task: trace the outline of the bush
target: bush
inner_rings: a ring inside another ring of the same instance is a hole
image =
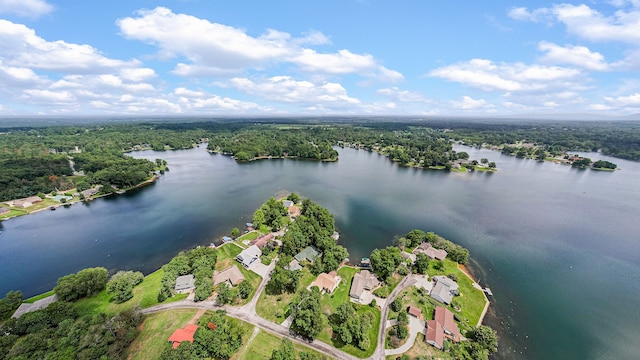
[[[141,272],[125,271],[120,271],[112,276],[106,286],[107,293],[113,293],[114,295],[112,301],[119,303],[125,302],[133,297],[133,288],[142,282],[144,278],[143,274]]]
[[[402,303],[400,299],[396,298],[391,302],[390,307],[394,312],[398,312],[402,310]]]

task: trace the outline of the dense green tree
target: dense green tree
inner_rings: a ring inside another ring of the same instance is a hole
[[[616,169],[617,167],[617,165],[608,161],[602,160],[597,160],[599,161],[595,161],[592,166],[593,168],[602,169]]]
[[[108,271],[104,268],[98,267],[96,268],[89,268],[81,270],[78,273],[67,275],[59,279],[55,288],[54,289],[55,292],[62,301],[74,301],[80,298],[94,295],[105,288],[108,278]]]
[[[320,300],[320,292],[317,287],[313,287],[309,290],[303,289],[293,301],[290,305],[292,319],[292,323],[290,329],[295,333],[309,339],[314,339],[320,332],[324,326],[325,320],[324,316],[322,316]]]
[[[265,216],[263,211],[261,210],[263,209],[258,209],[254,212],[253,217],[253,223],[256,229],[260,227],[264,224],[265,224]]]
[[[133,297],[133,288],[144,280],[144,276],[141,272],[125,271],[119,271],[111,277],[111,279],[107,282],[106,287],[107,293],[113,294],[112,301],[119,303],[125,302]]]
[[[416,247],[422,243],[424,241],[426,234],[424,231],[418,229],[414,229],[405,235],[405,237],[408,241],[408,246],[411,247]]]
[[[238,286],[238,296],[242,299],[247,299],[253,289],[251,285],[248,281],[242,281]]]
[[[240,230],[236,227],[232,229],[231,233],[231,237],[236,238],[240,235]]]
[[[272,356],[271,354],[270,360],[296,360],[295,351],[292,341],[286,338],[283,338],[280,345],[278,349],[272,351]]]
[[[368,349],[370,344],[369,339],[369,332],[372,326],[373,316],[369,311],[359,314],[358,314],[353,304],[349,302],[347,302],[338,306],[336,312],[330,317],[334,331],[345,344],[353,344],[364,350]]]
[[[470,340],[477,343],[484,349],[485,349],[491,353],[496,352],[498,344],[497,340],[497,336],[495,330],[487,326],[482,325],[472,329],[468,335]]]
[[[414,269],[416,273],[421,274],[426,274],[428,269],[429,262],[429,258],[426,254],[420,253],[416,255],[416,260],[413,266]]]
[[[399,249],[396,247],[391,246],[384,249],[376,249],[372,251],[370,258],[371,266],[373,270],[381,279],[385,279],[390,276],[403,261],[404,260]]]
[[[300,197],[295,193],[292,193],[286,198],[291,201],[295,204],[296,204],[300,201]]]
[[[9,291],[3,299],[0,299],[0,321],[8,319],[22,303],[22,296],[23,296],[21,291]]]
[[[228,359],[239,349],[242,344],[242,329],[238,320],[232,318],[226,317],[224,311],[220,310],[210,316],[204,316],[198,321],[199,326],[194,335],[192,358],[202,359],[206,358],[223,359]]]

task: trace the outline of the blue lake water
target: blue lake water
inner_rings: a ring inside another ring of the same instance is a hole
[[[486,322],[500,332],[500,358],[549,359],[635,359],[640,353],[640,311],[638,307],[640,291],[640,164],[589,153],[590,158],[615,161],[621,170],[613,172],[578,170],[562,165],[514,158],[484,149],[460,148],[476,159],[486,157],[498,164],[499,173],[451,173],[404,168],[375,153],[340,148],[340,161],[333,163],[287,160],[268,160],[239,165],[226,156],[208,154],[202,147],[190,150],[166,152],[138,152],[131,155],[152,159],[165,158],[171,169],[153,185],[134,192],[0,222],[0,295],[17,288],[28,296],[52,289],[58,277],[91,266],[104,266],[110,270],[133,269],[148,273],[156,269],[181,250],[209,243],[248,221],[255,209],[269,197],[294,191],[324,206],[335,215],[341,243],[349,249],[352,260],[368,255],[373,248],[386,246],[413,228],[433,231],[470,249],[473,258],[470,266],[482,284],[491,287],[495,295]]]

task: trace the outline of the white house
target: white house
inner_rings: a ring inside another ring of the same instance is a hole
[[[242,251],[236,258],[245,268],[247,268],[262,255],[262,252],[258,246],[253,245],[248,248]]]

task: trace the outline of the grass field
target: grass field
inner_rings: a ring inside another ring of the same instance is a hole
[[[405,354],[409,356],[412,360],[413,359],[419,356],[422,356],[428,359],[436,359],[447,360],[452,359],[449,353],[444,352],[437,349],[429,344],[424,340],[425,336],[423,334],[419,333],[415,340],[413,347],[408,350]],[[396,360],[400,355],[393,355],[391,356],[386,356],[386,360]]]
[[[38,300],[54,295],[54,290],[50,290],[50,291],[34,296],[23,301],[25,303],[33,303]]]
[[[458,264],[448,259],[443,260],[444,270],[437,270],[433,268],[435,261],[430,262],[428,272],[429,276],[455,274],[457,278],[457,282],[459,286],[459,291],[461,295],[453,298],[461,305],[460,311],[457,311],[450,306],[446,307],[461,319],[461,330],[474,328],[479,320],[487,300],[482,291],[473,287],[473,281],[456,266]]]
[[[232,360],[245,360],[262,359],[266,360],[270,359],[273,351],[279,348],[282,338],[276,335],[260,330],[258,333],[251,341],[247,343],[249,339],[243,340],[245,343],[241,349],[230,359]],[[312,349],[294,342],[294,348],[296,353],[305,352],[314,354],[320,359],[321,354]]]
[[[256,306],[256,311],[258,315],[267,320],[277,323],[281,323],[286,319],[285,315],[288,308],[289,304],[293,299],[298,291],[310,285],[315,278],[305,267],[301,270],[303,274],[299,282],[295,293],[291,294],[286,293],[279,295],[267,295],[265,290],[263,291]]]
[[[106,293],[105,289],[93,297],[80,299],[74,304],[78,310],[80,315],[90,315],[100,313],[115,314],[121,311],[133,308],[137,306],[141,308],[147,308],[158,304],[157,297],[161,284],[163,273],[162,268],[145,277],[142,283],[135,287],[133,291],[133,298],[121,304],[110,302],[112,295]],[[180,294],[165,300],[165,303],[177,301],[186,298],[187,294]]]
[[[128,359],[135,360],[158,359],[163,350],[169,346],[167,340],[172,333],[178,328],[185,326],[192,317],[199,311],[195,309],[181,309],[177,310],[166,311],[149,315],[145,318],[141,326],[141,332],[129,347],[128,354]]]
[[[388,278],[387,279],[384,286],[375,290],[374,289],[374,294],[379,297],[386,298],[390,295],[393,290],[399,283],[402,279],[404,277],[398,274],[399,273],[394,273],[393,275]]]

